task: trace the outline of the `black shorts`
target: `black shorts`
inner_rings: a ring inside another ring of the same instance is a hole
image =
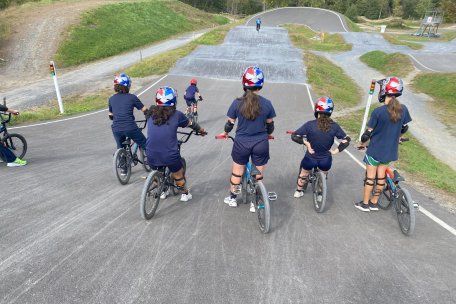
[[[248,163],[250,158],[252,159],[252,163],[257,166],[261,166],[266,165],[270,157],[269,152],[269,144],[268,139],[264,139],[248,141],[246,140],[237,140],[235,139],[231,155],[234,162],[241,165]]]

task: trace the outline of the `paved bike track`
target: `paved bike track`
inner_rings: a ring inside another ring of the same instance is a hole
[[[226,111],[233,98],[241,95],[240,81],[199,77],[199,87],[205,99],[200,106],[200,123],[210,132],[206,138],[193,137],[181,148],[188,165],[188,181],[195,199],[187,203],[178,202],[177,197],[171,197],[161,204],[154,219],[147,221],[140,219],[138,202],[145,176],[141,168],[135,166],[130,184],[121,187],[113,176],[111,167],[114,144],[106,112],[58,123],[15,130],[25,136],[29,143],[28,166],[21,168],[1,168],[3,199],[0,203],[0,303],[290,303],[452,303],[456,297],[455,267],[456,245],[454,236],[418,212],[415,235],[403,237],[392,210],[366,214],[353,209],[353,203],[360,198],[364,171],[345,153],[336,156],[329,180],[328,208],[324,214],[317,214],[313,209],[309,192],[300,201],[292,198],[298,165],[304,151],[290,140],[284,131],[296,128],[313,117],[307,87],[299,84],[267,83],[261,93],[272,100],[277,112],[275,140],[271,142],[271,160],[266,172],[265,183],[269,191],[276,191],[280,197],[272,204],[272,231],[267,235],[260,234],[254,215],[248,212],[248,206],[230,208],[222,202],[229,187],[231,142],[212,139],[223,129]],[[140,97],[146,104],[150,104],[155,90],[161,85],[170,84],[183,93],[189,77],[167,76]],[[407,186],[416,200],[454,227],[456,223],[455,217],[437,206],[432,201]],[[351,147],[350,151],[360,160],[363,156]],[[181,97],[178,108],[184,109]]]

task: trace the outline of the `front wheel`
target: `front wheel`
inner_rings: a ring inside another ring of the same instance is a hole
[[[316,174],[316,178],[313,184],[313,196],[314,206],[315,210],[319,213],[322,213],[324,210],[326,202],[327,190],[326,175],[321,171],[319,171],[314,174]]]
[[[113,159],[113,167],[114,173],[118,180],[122,185],[126,185],[128,182],[130,178],[131,174],[131,164],[129,160],[128,154],[126,150],[122,148],[119,148],[115,153]]]
[[[146,220],[151,219],[154,215],[158,207],[160,199],[160,196],[164,189],[164,185],[162,181],[162,174],[158,171],[152,171],[148,176],[146,180],[141,194],[140,203],[140,213],[142,218]]]
[[[25,139],[22,135],[18,134],[9,134],[3,138],[4,143],[5,143],[7,148],[18,158],[22,159],[25,155],[27,150],[27,143]]]
[[[402,231],[405,235],[409,235],[413,234],[415,227],[415,210],[411,196],[408,190],[404,189],[398,188],[398,196],[396,204],[397,204],[397,214],[399,225]]]
[[[258,181],[255,186],[255,206],[259,224],[260,230],[265,234],[269,232],[270,226],[270,206],[268,194],[264,185],[261,181]]]

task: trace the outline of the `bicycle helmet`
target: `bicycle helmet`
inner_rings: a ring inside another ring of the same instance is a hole
[[[126,74],[121,74],[119,75],[115,75],[114,80],[114,82],[115,86],[116,84],[124,86],[128,88],[129,89],[131,85],[131,81],[130,77]]]
[[[393,96],[398,97],[402,95],[403,89],[403,82],[400,78],[396,77],[387,77],[387,78],[377,81],[377,82],[380,86],[380,88],[378,98],[379,102],[384,102],[386,96]]]
[[[314,108],[314,114],[315,118],[317,118],[319,113],[321,113],[328,114],[330,117],[334,109],[334,104],[331,98],[329,97],[323,96],[325,97],[320,97],[316,102]]]
[[[158,89],[156,93],[156,105],[161,106],[176,106],[177,102],[177,92],[171,87],[166,86]]]
[[[194,77],[192,80],[191,78],[190,84],[193,85],[197,85],[197,81]]]
[[[243,89],[260,89],[263,87],[264,81],[264,76],[262,71],[259,67],[255,66],[249,66],[244,72],[242,78]]]

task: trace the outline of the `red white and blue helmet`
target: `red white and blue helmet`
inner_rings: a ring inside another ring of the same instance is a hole
[[[264,76],[262,71],[259,67],[255,66],[249,66],[245,71],[243,74],[242,79],[243,88],[246,89],[260,89],[263,87],[264,81]]]
[[[317,119],[319,113],[323,113],[328,115],[330,117],[334,109],[334,104],[331,98],[329,97],[323,96],[325,97],[320,97],[316,102],[314,108],[314,115]]]
[[[396,77],[387,77],[387,78],[377,81],[377,82],[380,86],[380,88],[378,98],[379,102],[384,102],[386,96],[394,96],[398,97],[402,95],[403,89],[403,82],[400,78]]]
[[[167,86],[158,89],[156,93],[156,105],[161,106],[176,106],[177,102],[177,94],[176,90],[171,87]]]
[[[126,74],[121,74],[119,75],[115,75],[114,79],[114,83],[116,86],[116,84],[124,86],[128,88],[130,88],[131,84],[131,80],[129,76]]]

